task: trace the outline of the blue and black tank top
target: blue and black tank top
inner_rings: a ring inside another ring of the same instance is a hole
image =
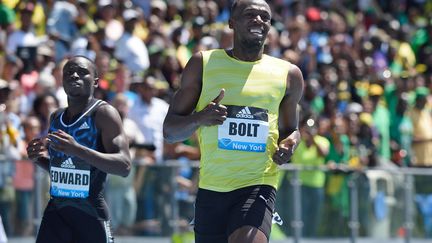
[[[106,220],[109,218],[105,201],[103,197],[104,186],[107,174],[78,157],[68,155],[50,148],[48,148],[50,159],[50,175],[51,179],[50,194],[55,207],[71,206],[84,211],[93,216]],[[50,133],[58,130],[62,130],[74,137],[77,142],[84,146],[100,152],[105,152],[102,142],[100,131],[96,126],[95,121],[95,114],[100,106],[107,103],[101,100],[93,99],[83,112],[70,121],[67,121],[65,115],[66,109],[60,109],[53,115],[48,132]]]

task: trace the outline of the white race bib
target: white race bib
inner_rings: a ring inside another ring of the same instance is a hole
[[[55,197],[80,198],[86,198],[89,196],[90,174],[90,170],[83,170],[68,168],[52,167],[50,172],[51,176],[51,195]]]
[[[269,132],[268,111],[264,109],[244,106],[231,106],[227,106],[227,118],[222,125],[218,125],[218,146],[220,149],[245,151],[250,152],[265,152]]]

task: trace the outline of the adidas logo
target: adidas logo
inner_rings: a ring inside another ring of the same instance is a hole
[[[90,128],[88,124],[86,123],[88,122],[84,122],[78,129],[78,130],[89,129]]]
[[[276,224],[281,225],[283,224],[283,220],[282,219],[277,212],[274,212],[272,216],[272,224]]]
[[[254,117],[251,113],[248,107],[245,107],[240,111],[236,114],[237,119],[238,118],[246,118],[253,119]]]
[[[75,165],[73,163],[71,158],[70,158],[66,159],[66,160],[62,162],[60,166],[63,168],[67,168],[74,169],[75,167]]]

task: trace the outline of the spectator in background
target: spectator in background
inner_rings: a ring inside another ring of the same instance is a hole
[[[177,58],[180,63],[181,67],[183,68],[186,66],[187,62],[191,56],[191,54],[187,48],[186,45],[189,37],[189,33],[185,27],[184,26],[180,26],[175,28],[174,29],[171,33],[171,40],[173,44],[173,48],[175,48]]]
[[[192,24],[191,31],[191,35],[189,40],[186,46],[188,47],[189,53],[194,53],[199,50],[196,49],[199,45],[201,38],[205,37],[204,26],[206,25],[206,21],[204,17],[202,16],[198,16],[193,19]]]
[[[46,3],[36,0],[19,0],[17,1],[8,1],[9,6],[11,6],[11,8],[15,4],[14,9],[17,13],[17,17],[18,17],[15,23],[15,26],[19,28],[21,25],[19,9],[21,9],[26,6],[25,5],[29,4],[33,5],[33,13],[31,19],[32,25],[34,26],[35,32],[37,36],[42,36],[46,35],[46,11],[45,13],[46,7]]]
[[[112,227],[115,234],[124,235],[130,235],[132,232],[137,210],[136,194],[134,186],[136,165],[134,163],[136,156],[134,144],[144,144],[144,137],[135,122],[134,122],[126,116],[128,112],[128,98],[122,94],[117,94],[114,98],[112,102],[113,107],[117,109],[122,119],[124,131],[129,140],[130,152],[133,163],[131,167],[131,171],[129,176],[125,178],[115,175],[108,175],[106,195],[108,205],[109,205],[111,212]]]
[[[412,150],[413,128],[413,123],[409,114],[409,108],[408,93],[403,93],[399,96],[399,100],[396,107],[396,112],[391,119],[390,136],[392,141],[391,145],[392,153],[392,161],[400,166],[410,166],[412,159]]]
[[[34,116],[27,116],[22,124],[22,127],[24,132],[24,136],[21,147],[21,159],[16,161],[15,164],[14,186],[16,194],[16,220],[15,224],[16,228],[15,234],[22,236],[30,236],[33,232],[33,226],[32,217],[33,207],[34,173],[35,169],[32,161],[28,159],[26,151],[27,144],[35,137],[41,136],[40,135],[41,128],[39,119]]]
[[[308,113],[314,117],[318,117],[321,113],[324,108],[324,101],[323,97],[321,97],[319,93],[321,89],[319,82],[316,78],[311,78],[305,82],[305,89],[303,98],[300,102],[300,105],[304,113]],[[307,114],[303,115],[307,116]]]
[[[309,170],[299,172],[299,177],[301,184],[302,210],[303,232],[303,237],[317,237],[318,229],[321,222],[324,199],[325,172],[318,170]],[[300,129],[302,140],[292,158],[292,163],[305,166],[324,166],[326,162],[326,157],[329,151],[330,145],[329,140],[326,138],[317,134],[317,125],[313,119],[309,118],[304,120],[301,124]]]
[[[347,165],[351,155],[350,150],[350,142],[346,132],[346,127],[343,118],[340,114],[336,114],[336,116],[330,119],[330,125],[327,137],[330,143],[329,151],[326,157],[326,161],[330,170],[329,174],[326,179],[326,194],[328,198],[326,212],[326,217],[332,218],[334,219],[333,224],[326,227],[327,234],[334,236],[347,234],[347,229],[346,224],[349,214],[349,203],[347,181],[346,175],[343,173],[338,173],[338,167],[342,167]]]
[[[53,70],[55,66],[54,59],[53,61],[54,56],[53,47],[49,45],[54,43],[42,43],[37,48],[37,52],[35,65],[36,81],[35,83],[31,82],[20,86],[21,94],[20,92],[21,97],[20,112],[27,115],[32,113],[33,103],[36,97],[48,92],[55,92],[56,88],[56,81],[53,75]]]
[[[66,61],[66,59],[61,62],[56,64],[53,70],[52,69],[52,73],[55,79],[56,84],[55,85],[55,89],[54,94],[55,96],[58,100],[59,107],[65,107],[68,105],[67,100],[67,96],[64,90],[62,83],[62,70],[64,65]]]
[[[149,65],[149,60],[148,51],[146,46],[144,42],[138,37],[134,35],[134,31],[137,21],[140,16],[138,11],[134,9],[125,9],[122,15],[124,22],[125,29],[123,35],[116,42],[115,46],[114,57],[124,63],[133,74],[144,73],[148,69]]]
[[[78,0],[77,8],[78,12],[78,15],[75,21],[76,24],[79,31],[82,35],[87,35],[87,34],[96,32],[98,28],[96,24],[93,19],[89,10],[90,4],[87,0]]]
[[[177,185],[174,194],[178,204],[179,210],[179,215],[182,225],[185,226],[194,218],[193,206],[195,199],[198,180],[199,174],[197,169],[190,167],[191,162],[200,160],[200,151],[196,134],[195,134],[190,138],[185,141],[172,144],[166,144],[164,153],[167,160],[177,160],[179,164],[179,168],[173,168],[176,172],[176,181]]]
[[[176,90],[179,88],[180,82],[180,76],[182,68],[175,54],[176,54],[174,49],[168,49],[163,52],[163,59],[161,67],[161,71],[164,77],[164,78],[168,83],[171,90]]]
[[[432,168],[432,132],[429,125],[432,124],[432,116],[430,108],[427,103],[427,99],[430,94],[429,88],[423,87],[417,87],[415,91],[416,98],[415,99],[415,105],[410,112],[410,116],[413,124],[413,131],[412,150],[413,154],[412,162],[412,166],[424,168]],[[415,182],[416,196],[415,198],[421,215],[423,216],[422,221],[426,237],[432,237],[432,225],[430,221],[430,216],[429,212],[432,206],[430,203],[430,198],[432,198],[432,176],[418,175],[414,177]]]
[[[21,21],[21,27],[13,32],[9,34],[6,49],[6,53],[10,55],[17,55],[17,51],[19,47],[31,47],[35,48],[45,39],[37,36],[33,27],[31,19],[35,6],[33,3],[26,3],[24,4],[20,4],[19,10]],[[36,55],[35,51],[34,53],[29,53],[26,55],[32,54],[34,59],[31,61],[35,61]],[[33,66],[36,63],[32,63]]]
[[[21,159],[20,146],[22,145],[18,130],[21,124],[20,120],[17,115],[9,110],[8,105],[10,100],[11,88],[7,81],[0,79],[0,157],[2,158],[0,161],[0,213],[7,236],[13,232],[12,209],[15,199],[15,193],[13,185],[14,163],[16,160]]]
[[[366,112],[371,113],[373,117],[373,123],[378,132],[380,137],[379,142],[378,152],[380,157],[380,163],[386,163],[390,161],[390,114],[388,109],[382,102],[382,98],[384,91],[383,86],[374,83],[369,86],[369,99],[365,100],[364,106]]]
[[[359,154],[362,165],[370,167],[374,167],[379,165],[379,156],[378,152],[379,144],[379,134],[375,127],[374,128],[373,118],[371,114],[366,112],[359,113],[359,127],[357,137],[358,135],[358,142],[357,146],[358,146],[357,150]]]
[[[109,90],[112,83],[113,73],[111,69],[111,57],[109,53],[105,51],[100,51],[96,56],[95,60],[95,64],[97,68],[99,71],[100,78],[99,83],[99,88],[103,89],[104,90]]]
[[[130,110],[127,117],[134,121],[138,126],[140,130],[143,134],[145,139],[145,143],[154,144],[156,148],[155,155],[156,163],[162,163],[164,154],[163,150],[164,142],[162,131],[163,120],[168,110],[168,104],[160,98],[155,97],[156,87],[156,80],[151,76],[147,76],[142,78],[135,83],[137,93],[139,97],[135,101]]]
[[[113,0],[97,0],[97,14],[96,12],[97,21],[96,23],[104,34],[105,38],[103,41],[107,47],[114,48],[115,44],[124,32],[124,24],[116,18],[119,14],[117,1]]]
[[[77,0],[62,0],[58,1],[55,1],[47,21],[47,33],[51,39],[55,41],[55,62],[59,62],[67,56],[70,49],[70,46],[75,37],[78,35],[78,29],[75,23],[75,21],[78,15],[78,10],[75,4]]]
[[[154,77],[150,76],[145,76],[136,80],[134,86],[138,96],[128,113],[127,117],[136,123],[139,129],[144,134],[144,143],[154,145],[155,151],[146,151],[150,154],[145,155],[146,159],[141,161],[144,163],[138,165],[136,173],[137,177],[138,209],[137,219],[143,227],[142,233],[146,235],[151,235],[160,234],[160,229],[155,227],[156,221],[161,215],[164,204],[157,204],[158,197],[163,195],[157,191],[163,186],[170,182],[161,176],[161,170],[155,167],[151,167],[147,168],[147,165],[155,164],[163,164],[164,156],[164,141],[162,131],[163,121],[168,110],[168,104],[162,99],[155,97],[156,91],[156,81]]]
[[[432,117],[430,111],[430,109],[427,105],[427,98],[429,94],[428,88],[424,87],[418,87],[415,91],[416,96],[415,101],[415,105],[410,113],[410,117],[413,124],[413,142],[412,140],[413,157],[412,164],[413,166],[428,167],[432,166],[432,131],[430,128],[430,124],[432,124]]]
[[[1,75],[0,78],[8,82],[17,81],[19,77],[18,73],[20,73],[24,66],[23,62],[15,55],[6,55],[4,58],[4,64],[2,72],[0,72]]]
[[[37,37],[31,20],[35,8],[35,4],[31,2],[24,2],[26,3],[19,4],[17,8],[19,10],[21,21],[21,28],[16,30],[9,35],[7,42],[6,51],[7,55],[15,55],[21,60],[23,64],[22,68],[18,72],[18,76],[13,78],[18,79],[26,95],[31,91],[38,79],[39,73],[36,66],[37,62],[37,46],[43,42],[46,38],[46,36],[41,37]]]
[[[3,42],[5,38],[3,31],[5,32],[8,31],[8,32],[12,30],[14,22],[15,22],[16,18],[16,14],[10,6],[6,5],[6,3],[2,1],[0,3],[0,30],[2,30],[2,38],[1,42]],[[4,43],[0,44],[3,45],[4,45]]]
[[[47,135],[49,122],[49,119],[52,113],[58,108],[59,108],[59,104],[57,99],[56,96],[50,93],[45,93],[36,97],[33,103],[33,107],[32,112],[39,120],[41,125],[41,132],[40,136],[43,136]]]

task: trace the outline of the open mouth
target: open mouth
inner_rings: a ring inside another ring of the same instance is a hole
[[[254,27],[255,28],[250,28],[249,31],[249,33],[254,34],[252,35],[263,36],[264,32],[262,28]]]

